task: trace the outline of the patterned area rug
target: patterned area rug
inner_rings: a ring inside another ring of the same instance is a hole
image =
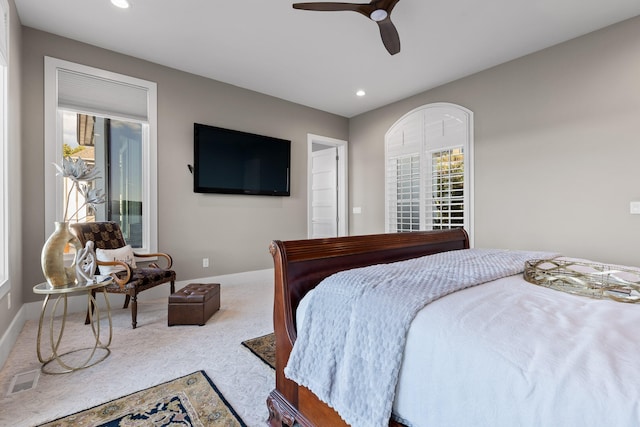
[[[246,347],[266,364],[275,370],[275,335],[273,333],[244,341],[241,343]]]
[[[211,427],[226,426],[237,426],[246,427],[245,424],[203,371],[199,371],[189,375],[131,394],[84,411],[79,412],[42,425],[47,427],[90,426],[112,427],[121,426],[206,426]]]

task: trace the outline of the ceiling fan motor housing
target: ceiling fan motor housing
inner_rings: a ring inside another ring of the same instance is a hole
[[[378,22],[383,20],[387,18],[388,14],[385,10],[381,9],[376,9],[370,14],[370,18],[374,21]]]

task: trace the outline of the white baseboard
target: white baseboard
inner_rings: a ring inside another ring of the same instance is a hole
[[[4,365],[14,345],[18,338],[19,334],[23,327],[26,321],[26,303],[17,312],[7,330],[0,339],[0,367]]]
[[[40,317],[43,301],[37,301],[22,305],[9,327],[0,339],[0,368],[4,365],[25,323],[29,320],[36,320]],[[176,281],[174,289],[178,290],[190,283],[220,283],[226,286],[230,286],[245,283],[249,281],[263,281],[267,278],[273,278],[273,269],[261,270],[195,279],[184,281]],[[170,284],[163,284],[138,295],[138,302],[168,297],[170,291]],[[67,313],[85,312],[87,308],[87,297],[82,294],[68,297],[67,304]],[[109,302],[112,307],[122,306],[124,302],[124,295],[109,294]],[[99,293],[97,297],[98,307],[105,308],[105,302]]]

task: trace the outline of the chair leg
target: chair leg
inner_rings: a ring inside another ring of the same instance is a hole
[[[125,297],[124,306],[123,304],[123,309],[129,308],[128,307],[130,300],[130,296],[127,294]]]
[[[85,325],[90,323],[90,319],[91,319],[95,311],[95,307],[93,301],[95,301],[96,291],[92,289],[91,294],[91,295],[93,299],[89,302],[85,321]]]
[[[137,293],[134,293],[131,297],[131,306],[132,324],[132,328],[136,330],[137,322]],[[129,297],[129,295],[127,295],[127,300]]]
[[[171,281],[170,286],[170,294],[174,294],[175,292],[175,281]]]

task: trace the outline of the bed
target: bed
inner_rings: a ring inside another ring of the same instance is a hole
[[[521,273],[456,292],[431,303],[416,316],[414,323],[423,323],[431,327],[429,342],[410,345],[413,328],[409,330],[399,384],[416,362],[409,356],[419,352],[425,379],[418,386],[424,388],[407,394],[398,386],[393,404],[393,416],[387,421],[390,426],[417,425],[499,426],[504,425],[640,425],[640,392],[637,386],[640,370],[635,362],[640,351],[640,334],[634,326],[640,324],[640,306],[577,296],[523,282]],[[267,398],[270,426],[341,426],[348,425],[339,414],[309,389],[289,379],[285,372],[298,336],[299,314],[308,308],[307,298],[324,279],[344,271],[372,265],[406,261],[429,255],[469,249],[468,237],[463,229],[443,231],[372,235],[310,240],[274,241],[270,248],[274,260],[275,282],[274,307],[274,328],[276,343],[276,387]],[[551,353],[552,363],[539,355],[550,352],[535,342],[538,338],[560,343]],[[534,318],[519,317],[520,312],[533,314]],[[551,316],[554,324],[549,327],[546,316]]]

